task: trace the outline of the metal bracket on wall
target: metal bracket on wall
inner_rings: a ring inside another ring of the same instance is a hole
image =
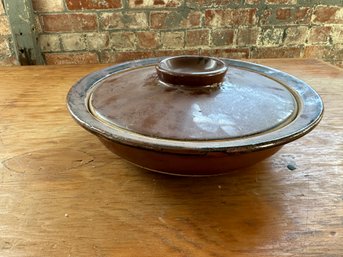
[[[33,9],[31,0],[2,0],[5,10],[8,16],[9,21],[11,28],[12,35],[15,47],[17,58],[21,65],[27,65],[44,64],[44,60],[41,53],[40,49],[38,45],[38,38],[35,26]]]

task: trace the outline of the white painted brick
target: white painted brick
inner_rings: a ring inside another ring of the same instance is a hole
[[[83,34],[75,33],[73,34],[63,34],[61,35],[61,39],[63,47],[64,50],[68,51],[72,51],[85,50],[86,48],[86,42],[85,38]]]
[[[108,49],[109,45],[109,37],[108,33],[90,33],[86,35],[87,39],[88,45],[89,50],[97,50]]]
[[[63,0],[32,0],[33,9],[39,12],[58,12],[63,11],[65,10]]]
[[[39,38],[39,45],[42,51],[45,52],[59,51],[61,50],[59,36],[57,35],[45,34],[47,35],[40,35]]]

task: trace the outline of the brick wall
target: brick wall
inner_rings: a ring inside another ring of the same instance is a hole
[[[320,58],[337,65],[343,66],[343,0],[197,0],[95,0],[33,0],[33,4],[37,17],[37,26],[40,33],[39,42],[47,64],[104,63],[121,62],[127,60],[157,56],[184,54],[197,54],[219,56],[233,58],[277,58],[281,57],[292,58]]]
[[[2,4],[0,3],[0,65],[11,65],[18,64],[14,53],[13,45],[9,23]]]

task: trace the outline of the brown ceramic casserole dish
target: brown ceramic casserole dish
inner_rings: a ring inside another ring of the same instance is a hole
[[[84,77],[73,86],[67,96],[68,109],[75,120],[83,127],[97,136],[107,148],[135,165],[151,170],[176,175],[210,175],[223,173],[259,162],[278,151],[282,146],[306,134],[318,124],[323,114],[323,103],[318,94],[306,83],[286,73],[261,65],[235,60],[196,56],[180,56],[169,58],[153,58],[128,62],[112,66]]]

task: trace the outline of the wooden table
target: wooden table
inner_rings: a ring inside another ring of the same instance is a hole
[[[106,150],[96,137],[85,131],[73,121],[66,110],[65,97],[72,84],[85,74],[104,67],[104,65],[15,67],[0,67],[0,257],[62,256],[67,257],[89,256],[93,257],[124,256],[343,256],[343,70],[320,61],[293,59],[269,59],[256,62],[283,70],[306,81],[320,93],[325,103],[325,115],[319,126],[308,135],[286,146],[277,154],[257,165],[225,176],[198,178],[175,177],[148,172],[133,166]],[[294,171],[287,169],[289,163],[297,167]]]

